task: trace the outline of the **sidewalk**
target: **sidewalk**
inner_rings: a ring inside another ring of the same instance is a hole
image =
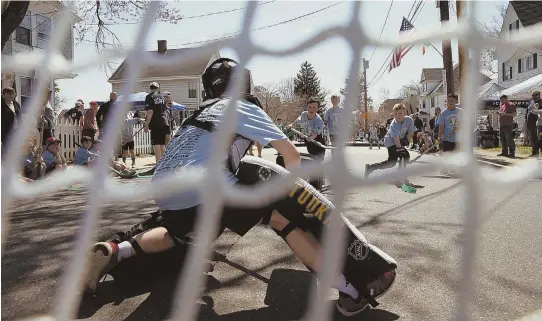
[[[479,148],[474,148],[474,153],[479,160],[506,167],[516,166],[526,161],[531,160],[542,160],[539,156],[539,158],[530,157],[527,155],[522,154],[516,155],[516,158],[511,158],[499,156],[496,156],[500,153],[491,149],[487,150]]]

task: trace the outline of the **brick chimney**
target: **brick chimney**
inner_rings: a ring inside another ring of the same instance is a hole
[[[159,40],[157,41],[158,47],[158,53],[163,54],[167,51],[167,41],[165,40]]]

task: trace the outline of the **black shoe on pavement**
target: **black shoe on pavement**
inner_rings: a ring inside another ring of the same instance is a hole
[[[500,157],[508,157],[509,155],[505,153],[501,153],[496,156]]]

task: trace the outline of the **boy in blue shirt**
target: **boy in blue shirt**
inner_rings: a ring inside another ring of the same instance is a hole
[[[291,124],[287,127],[292,127],[296,125],[302,128],[302,133],[314,140],[319,142],[325,146],[325,142],[322,135],[324,126],[324,123],[320,116],[317,114],[319,103],[315,98],[310,98],[307,102],[307,110],[302,112],[300,116]],[[310,154],[319,158],[323,158],[325,153],[325,149],[305,139],[306,148],[309,153]]]
[[[438,129],[438,136],[440,145],[440,149],[444,152],[454,151],[457,147],[456,133],[457,133],[459,126],[459,120],[462,113],[462,109],[457,106],[458,102],[458,96],[454,94],[449,94],[447,97],[447,109],[441,112],[439,116],[437,121]]]
[[[384,138],[384,145],[388,150],[388,159],[382,162],[373,164],[366,164],[365,171],[365,177],[368,177],[374,170],[391,168],[395,166],[399,158],[403,158],[406,164],[410,158],[409,152],[405,149],[416,130],[413,119],[406,115],[406,107],[402,104],[396,104],[393,108],[393,112],[394,118],[391,123],[389,129]]]
[[[74,163],[75,165],[79,165],[88,166],[94,159],[94,154],[90,152],[90,149],[92,145],[92,138],[88,136],[83,136],[81,139],[81,145],[77,151],[74,158]]]
[[[52,137],[50,137],[45,141],[46,151],[43,152],[42,157],[46,165],[46,169],[45,174],[49,173],[56,169],[67,169],[67,163],[65,158],[60,152],[60,145],[61,141]]]

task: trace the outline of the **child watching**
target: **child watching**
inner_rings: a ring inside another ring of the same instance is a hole
[[[144,121],[139,118],[139,113],[138,115],[137,111],[131,119],[128,113],[121,136],[122,154],[122,159],[124,164],[126,164],[126,159],[129,152],[132,160],[132,168],[135,167],[135,159],[136,159],[134,147],[134,125],[138,123],[144,123]]]
[[[88,166],[94,159],[96,155],[90,152],[90,149],[92,145],[92,138],[88,136],[83,136],[81,139],[81,145],[77,151],[74,158],[74,165]]]
[[[30,180],[35,180],[40,178],[45,175],[46,166],[41,156],[41,148],[36,149],[35,144],[33,140],[29,140],[25,146],[26,151],[26,156],[24,156],[23,165],[22,177],[26,178]]]
[[[42,155],[43,160],[46,166],[45,175],[57,169],[63,170],[67,168],[67,163],[65,158],[60,152],[60,145],[61,141],[52,137],[48,137],[45,143],[46,151]]]
[[[416,130],[413,119],[406,115],[406,107],[402,104],[396,104],[393,108],[393,113],[394,117],[391,122],[390,127],[384,138],[384,145],[388,150],[388,159],[382,162],[373,164],[366,164],[365,171],[365,177],[368,177],[374,170],[381,169],[391,168],[395,166],[399,158],[403,158],[406,164],[410,158],[410,155],[404,147],[408,145],[411,138]]]
[[[119,172],[128,173],[135,173],[135,171],[131,170],[125,165],[119,162],[114,161],[114,159],[112,158],[109,165],[115,170]],[[102,141],[100,140],[95,140],[90,151],[91,155],[96,155],[97,157],[101,157],[100,148]]]

